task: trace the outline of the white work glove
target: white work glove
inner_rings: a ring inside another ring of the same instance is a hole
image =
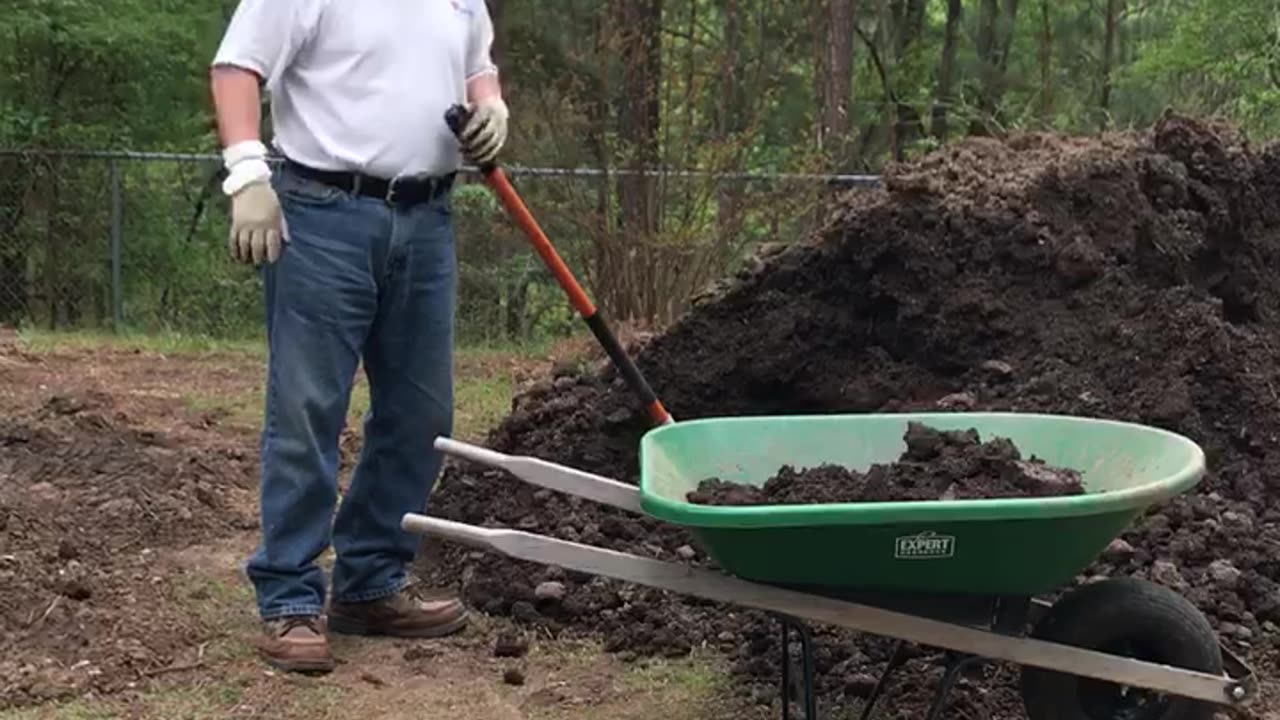
[[[267,148],[257,141],[244,141],[225,148],[223,156],[229,174],[223,184],[223,192],[231,198],[231,226],[228,243],[231,255],[242,263],[259,265],[263,262],[273,263],[279,258],[283,245],[288,238],[278,197],[270,183],[271,171],[265,160]]]
[[[470,109],[470,117],[461,134],[461,141],[463,152],[472,163],[481,164],[492,162],[506,141],[509,109],[501,97],[493,96],[480,101]]]

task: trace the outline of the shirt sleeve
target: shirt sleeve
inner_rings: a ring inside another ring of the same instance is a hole
[[[494,39],[494,30],[491,18],[485,0],[475,0],[471,4],[473,11],[473,15],[468,43],[466,66],[466,79],[469,80],[483,74],[497,72],[497,67],[493,61],[491,52]]]
[[[231,65],[253,71],[263,79],[269,89],[274,87],[286,68],[315,31],[323,5],[323,0],[240,0],[213,60],[213,65]]]

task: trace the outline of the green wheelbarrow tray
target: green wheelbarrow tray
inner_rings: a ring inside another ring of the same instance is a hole
[[[671,424],[649,431],[640,442],[640,493],[642,509],[652,517],[687,528],[722,569],[741,578],[795,587],[929,593],[971,593],[987,595],[1035,595],[1069,583],[1147,508],[1194,486],[1205,473],[1205,453],[1190,439],[1160,429],[1117,421],[1067,416],[1006,413],[939,413],[711,418]],[[906,448],[902,435],[912,420],[943,430],[977,430],[983,440],[1008,437],[1023,455],[1082,472],[1086,495],[1047,498],[750,506],[708,506],[688,502],[685,495],[706,478],[760,485],[786,463],[800,469],[830,462],[864,472],[871,464],[895,462]]]

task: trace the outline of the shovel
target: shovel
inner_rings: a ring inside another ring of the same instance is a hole
[[[576,280],[496,162],[488,162],[479,168],[487,184],[497,196],[554,276],[572,305],[592,332],[628,385],[641,401],[654,425],[664,425],[674,422],[631,358],[627,355],[601,313]],[[454,105],[445,113],[445,121],[459,139],[469,117],[469,111],[462,105]]]

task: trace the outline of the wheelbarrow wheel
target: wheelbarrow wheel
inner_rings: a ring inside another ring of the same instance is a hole
[[[1051,608],[1031,632],[1034,638],[1167,665],[1217,674],[1223,672],[1223,661],[1216,635],[1203,614],[1185,598],[1167,588],[1135,578],[1112,578],[1072,590]],[[1133,688],[1063,673],[1028,667],[1021,672],[1021,695],[1030,720],[1211,720],[1216,708],[1210,704],[1140,688]]]

